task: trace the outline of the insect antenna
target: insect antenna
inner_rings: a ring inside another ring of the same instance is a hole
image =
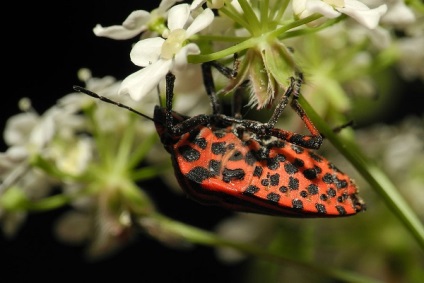
[[[154,122],[158,122],[157,121],[150,117],[128,106],[116,101],[114,101],[110,99],[93,92],[79,86],[73,86],[73,89],[76,91],[86,94],[90,96],[98,99],[105,102],[112,104],[130,111],[138,115],[150,120]]]

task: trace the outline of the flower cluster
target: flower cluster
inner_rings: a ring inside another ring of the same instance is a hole
[[[346,121],[346,113],[361,113],[355,98],[367,99],[376,97],[381,87],[377,84],[376,75],[383,78],[385,89],[392,89],[390,74],[395,69],[405,80],[424,79],[424,6],[420,1],[338,0],[195,0],[187,4],[180,0],[162,0],[157,8],[151,11],[139,10],[133,12],[119,25],[106,27],[99,24],[92,29],[96,36],[131,41],[132,47],[129,58],[140,69],[118,82],[112,77],[92,78],[89,70],[83,69],[78,74],[87,89],[116,102],[118,106],[127,105],[149,116],[165,94],[165,78],[170,72],[176,76],[174,109],[184,115],[191,116],[211,112],[209,98],[203,82],[202,63],[218,62],[222,69],[213,70],[217,97],[230,105],[228,98],[238,89],[247,90],[243,101],[250,119],[262,120],[265,111],[274,107],[284,97],[292,78],[303,79],[302,95],[329,124],[337,125]],[[169,188],[178,188],[169,157],[160,143],[153,122],[77,92],[65,96],[43,114],[36,113],[28,99],[22,99],[20,114],[9,118],[4,133],[4,140],[8,147],[0,156],[0,224],[5,235],[14,237],[30,211],[51,210],[66,206],[72,208],[58,220],[55,230],[60,240],[87,244],[89,257],[97,257],[107,255],[128,243],[135,235],[134,230],[140,228],[164,243],[172,245],[187,244],[191,238],[160,215],[140,181],[160,177]],[[423,149],[422,140],[414,134],[424,135],[417,125],[405,124],[400,131],[407,142],[397,139],[396,129],[389,128],[390,135],[380,130],[359,134],[359,143],[366,143],[371,156],[386,162],[382,164],[391,174],[411,174],[409,187],[418,193],[423,183],[419,157],[410,154]],[[246,242],[273,242],[272,237],[264,237],[263,231],[277,232],[280,219],[241,215],[222,222],[216,230],[227,238],[235,237]],[[297,117],[296,123],[287,112],[278,127],[297,127],[301,121]],[[243,256],[228,250],[218,250],[227,261],[239,260]],[[295,230],[305,229],[290,221],[283,226]],[[417,211],[423,207],[418,199],[411,198]],[[329,235],[320,231],[320,240]],[[351,131],[350,141],[355,141]]]

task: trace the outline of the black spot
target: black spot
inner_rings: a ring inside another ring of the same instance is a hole
[[[339,202],[343,202],[350,197],[349,196],[347,193],[343,193],[342,195],[337,198],[338,203]]]
[[[312,180],[316,178],[317,178],[317,173],[315,168],[311,169],[307,169],[303,171],[303,174],[307,179]]]
[[[303,148],[294,144],[292,144],[291,147],[295,153],[299,154],[303,152],[304,150]]]
[[[318,166],[315,165],[314,168],[317,173],[318,174],[322,172],[322,169]]]
[[[227,149],[233,150],[235,147],[234,143],[230,143],[227,147]]]
[[[267,196],[267,199],[271,201],[272,202],[278,203],[280,199],[280,195],[276,193],[271,192],[271,194],[270,192]]]
[[[342,173],[342,171],[337,168],[334,164],[330,163],[328,165],[329,169],[331,169],[337,172]]]
[[[345,211],[344,207],[337,205],[336,208],[340,215],[346,215],[346,209]]]
[[[300,193],[300,196],[304,198],[306,198],[308,195],[308,193],[304,190],[303,189]]]
[[[251,151],[247,152],[247,153],[245,157],[245,162],[249,165],[253,165],[256,161],[256,159],[252,151]]]
[[[243,169],[232,169],[224,168],[223,172],[222,173],[224,182],[229,183],[232,179],[240,180],[244,179],[245,173]]]
[[[320,199],[324,201],[328,200],[328,196],[325,194],[321,194],[320,197]]]
[[[259,177],[261,176],[263,172],[263,168],[259,166],[255,166],[254,173],[253,171],[253,176]]]
[[[274,170],[278,169],[280,165],[278,160],[275,156],[274,158],[268,158],[267,161],[267,166],[270,170]]]
[[[260,160],[264,160],[268,159],[269,155],[269,149],[265,148],[261,147],[263,148],[261,148],[257,151],[255,152],[256,157]]]
[[[285,193],[289,190],[288,189],[286,186],[281,186],[279,189],[280,192]]]
[[[336,192],[333,188],[329,188],[327,191],[327,194],[331,197],[335,197],[336,196]]]
[[[317,210],[318,213],[326,214],[327,213],[326,210],[325,206],[322,204],[316,203],[315,206]]]
[[[204,138],[198,138],[194,140],[194,143],[200,147],[202,149],[206,149],[207,145],[206,139]]]
[[[288,185],[291,191],[292,190],[297,190],[299,187],[299,180],[296,178],[290,176],[289,178],[289,182]]]
[[[223,154],[227,151],[226,150],[225,142],[216,142],[212,144],[211,149],[212,153],[216,155]]]
[[[293,174],[299,171],[298,170],[292,163],[285,163],[284,166],[285,171],[289,174]]]
[[[296,158],[295,158],[293,162],[293,165],[298,168],[303,167],[304,165],[304,161],[300,159]]]
[[[318,162],[322,162],[323,158],[320,156],[311,151],[309,151],[309,154],[311,158]]]
[[[279,180],[280,176],[277,172],[276,174],[270,176],[270,184],[273,186],[277,186],[279,184]]]
[[[226,134],[223,132],[214,132],[214,135],[218,138],[223,138]]]
[[[269,180],[267,179],[262,179],[261,181],[261,185],[264,186],[266,186],[266,188],[269,184]]]
[[[307,189],[310,195],[314,195],[318,194],[319,189],[317,185],[313,184],[309,184],[311,185],[308,185]]]
[[[208,169],[201,167],[195,167],[187,173],[186,177],[191,180],[197,183],[203,183],[201,182],[207,179],[210,178],[210,174]]]
[[[249,185],[243,193],[246,194],[250,194],[252,195],[256,193],[260,190],[259,188],[253,185],[250,185],[250,187]]]
[[[330,173],[326,173],[322,178],[323,182],[324,182],[328,184],[334,183],[333,182],[333,177]]]
[[[293,199],[292,201],[292,205],[294,209],[299,210],[303,210],[303,202],[301,200],[297,199]]]
[[[279,162],[283,162],[287,159],[286,158],[285,156],[281,154],[277,154],[277,156],[275,157]]]
[[[198,160],[200,157],[200,152],[188,145],[183,145],[178,148],[178,151],[179,153],[186,161],[191,162]]]
[[[209,171],[211,176],[215,176],[219,175],[220,170],[221,166],[221,162],[216,160],[210,160],[209,163]]]
[[[236,161],[240,160],[244,158],[242,153],[240,151],[236,150],[229,159],[231,161]]]
[[[341,180],[337,178],[335,178],[335,184],[338,189],[342,188],[346,188],[348,184],[346,180]]]
[[[310,150],[309,155],[313,160],[314,160],[318,162],[322,162],[322,157],[315,153],[311,151]]]

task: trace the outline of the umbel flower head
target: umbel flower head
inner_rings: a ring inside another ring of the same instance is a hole
[[[335,24],[343,13],[351,17],[368,29],[376,28],[380,18],[386,11],[386,4],[370,10],[365,4],[355,0],[339,1],[292,1],[293,14],[287,2],[251,1],[194,1],[191,5],[185,4],[169,5],[171,1],[162,1],[160,13],[155,13],[155,22],[167,23],[166,25],[130,24],[135,15],[130,16],[122,26],[102,27],[96,26],[94,31],[97,35],[120,39],[128,38],[129,26],[138,26],[133,28],[131,34],[148,30],[159,33],[161,37],[144,38],[135,44],[130,55],[131,61],[142,69],[128,76],[122,83],[119,93],[123,94],[128,93],[134,100],[139,100],[154,89],[169,71],[176,73],[195,65],[189,63],[198,63],[221,59],[229,61],[236,52],[240,61],[236,74],[220,92],[228,93],[233,91],[247,80],[250,82],[250,105],[259,108],[270,107],[278,96],[282,95],[287,88],[290,77],[298,77],[303,67],[295,58],[291,48],[285,43],[285,39],[296,37],[315,31],[307,25],[319,26]],[[216,51],[211,43],[211,38],[215,42],[227,42],[228,48]],[[220,30],[221,34],[214,33],[214,30]],[[189,85],[197,82],[185,81]],[[206,2],[209,8],[202,8]],[[215,13],[210,9],[216,9]]]

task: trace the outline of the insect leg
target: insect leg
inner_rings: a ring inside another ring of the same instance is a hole
[[[277,122],[283,111],[286,107],[288,103],[290,95],[296,96],[297,93],[299,93],[300,86],[301,84],[300,79],[296,79],[292,77],[291,76],[291,80],[290,84],[283,95],[282,96],[280,101],[277,105],[272,115],[267,124],[267,127],[272,128],[274,127]]]
[[[304,135],[280,129],[274,128],[269,129],[269,132],[272,136],[283,139],[295,144],[308,148],[314,149],[318,149],[322,144],[323,138],[315,126],[301,106],[298,101],[300,93],[300,87],[302,80],[302,76],[300,73],[297,79],[292,78],[291,84],[283,97],[282,102],[280,102],[275,111],[268,124],[275,125],[276,121],[287,104],[288,97],[291,95],[293,96],[290,105],[295,111],[301,119],[311,134],[312,135]]]
[[[217,94],[212,74],[212,66],[216,69],[227,78],[231,79],[235,78],[237,74],[238,64],[237,56],[235,53],[234,57],[235,59],[233,69],[227,67],[215,61],[206,62],[202,64],[202,71],[203,79],[206,91],[211,101],[212,109],[213,114],[218,114],[223,113],[217,97]]]

